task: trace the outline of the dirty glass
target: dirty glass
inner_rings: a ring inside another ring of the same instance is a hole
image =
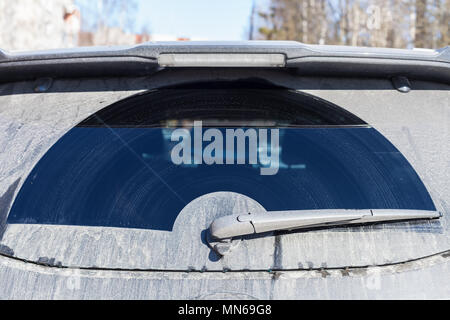
[[[191,201],[205,194],[221,191],[230,191],[245,195],[257,201],[267,210],[338,209],[435,209],[429,194],[415,171],[401,153],[373,127],[339,107],[311,96],[286,90],[234,89],[171,89],[155,91],[125,100],[101,110],[75,127],[59,140],[36,165],[20,190],[8,218],[9,224],[20,223],[120,227],[171,231],[175,220],[182,209]]]

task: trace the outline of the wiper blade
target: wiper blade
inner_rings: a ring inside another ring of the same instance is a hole
[[[240,236],[283,230],[292,230],[328,226],[349,226],[355,224],[360,224],[380,222],[388,222],[404,220],[429,219],[436,219],[442,216],[439,211],[417,210],[389,209],[367,209],[361,210],[331,209],[324,210],[307,210],[285,211],[260,212],[232,215],[219,218],[213,221],[209,228],[210,234],[214,239],[229,239]]]

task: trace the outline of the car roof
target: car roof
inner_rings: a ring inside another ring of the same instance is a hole
[[[104,47],[85,47],[69,49],[11,53],[0,50],[0,81],[26,80],[41,77],[60,77],[69,78],[97,76],[141,76],[151,74],[165,67],[161,62],[160,57],[167,54],[180,55],[204,54],[211,55],[264,55],[277,54],[283,57],[283,63],[270,66],[288,69],[296,69],[300,75],[330,76],[375,77],[388,78],[396,76],[405,76],[416,79],[450,82],[450,46],[437,50],[425,49],[401,49],[316,45],[309,45],[293,41],[259,41],[213,42],[148,42],[136,46]],[[252,57],[228,66],[252,67]],[[218,67],[213,64],[197,64],[196,67]]]

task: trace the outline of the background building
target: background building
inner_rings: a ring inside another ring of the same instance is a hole
[[[131,45],[149,41],[176,41],[189,39],[172,35],[152,35],[145,29],[138,33],[133,32],[127,20],[120,15],[121,6],[108,0],[100,0],[90,2],[79,7],[77,1],[73,0],[0,0],[0,49],[8,51],[25,51],[84,46]],[[125,10],[127,17],[132,17],[135,13],[135,6]],[[120,2],[130,6],[132,2],[129,0]]]
[[[0,48],[10,51],[36,50],[40,49],[66,47],[76,45],[77,40],[72,37],[79,32],[80,24],[77,25],[76,17],[67,17],[68,11],[76,9],[72,0],[22,0],[18,1],[4,0],[0,0]]]
[[[0,0],[0,48],[9,51],[21,51],[84,46],[129,45],[150,41],[211,40],[292,40],[312,44],[342,45],[401,48],[439,48],[450,45],[450,0],[275,0],[236,0],[220,1],[198,0],[194,1],[172,0],[161,1],[155,0]],[[227,38],[235,28],[242,28],[242,36],[235,34],[232,39]],[[240,12],[240,20],[233,19]]]

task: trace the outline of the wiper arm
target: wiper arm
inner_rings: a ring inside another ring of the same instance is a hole
[[[281,230],[292,230],[316,227],[341,225],[346,226],[354,224],[359,224],[405,220],[426,219],[433,219],[441,217],[441,213],[437,211],[417,210],[389,209],[367,209],[363,210],[327,209],[325,210],[308,210],[286,211],[259,212],[244,214],[232,215],[219,218],[213,221],[209,229],[212,238],[220,240],[241,236]]]

